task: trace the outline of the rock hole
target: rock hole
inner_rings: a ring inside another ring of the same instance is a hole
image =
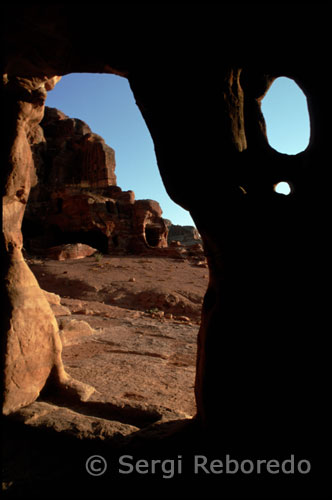
[[[145,228],[145,237],[147,242],[150,247],[157,247],[159,243],[161,234],[161,229],[159,226],[147,225]]]
[[[25,192],[24,188],[20,189],[16,192],[17,199],[18,197],[19,199],[23,196]]]
[[[274,191],[279,194],[287,196],[292,193],[292,188],[290,184],[288,182],[282,181],[274,185]]]
[[[309,144],[310,138],[310,121],[306,96],[294,80],[284,77],[279,77],[274,81],[266,95],[262,101],[261,108],[266,122],[266,126],[268,141],[272,148],[281,153],[293,155],[301,152],[305,150]]]

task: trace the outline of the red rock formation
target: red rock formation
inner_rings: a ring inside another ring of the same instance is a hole
[[[46,107],[44,117],[41,123],[42,130],[45,140],[36,144],[36,139],[33,140],[35,152],[44,155],[44,160],[37,170],[37,174],[40,181],[40,190],[44,183],[54,187],[73,186],[98,188],[116,184],[115,167],[115,151],[106,144],[102,137],[93,133],[88,125],[79,119],[70,118],[57,109]]]
[[[186,246],[191,245],[198,244],[202,242],[201,238],[196,228],[192,226],[187,225],[185,226],[170,224],[168,234],[168,242],[170,243],[173,241],[178,241],[182,244]]]
[[[57,260],[78,259],[84,258],[92,255],[98,251],[94,248],[90,247],[90,246],[79,243],[75,244],[71,244],[63,245],[52,247],[47,250],[47,257]]]
[[[45,247],[74,242],[87,243],[105,253],[110,253],[127,251],[134,252],[142,252],[155,247],[167,247],[167,228],[161,216],[162,211],[158,203],[152,200],[136,200],[133,190],[124,192],[116,185],[115,166],[115,152],[81,120],[69,118],[59,110],[46,107],[41,126],[35,126],[34,133],[29,136],[32,147],[38,180],[31,193],[23,224],[23,230],[26,248],[32,251],[39,251]]]
[[[8,330],[4,354],[4,401],[3,412],[7,414],[34,401],[47,381],[52,379],[63,391],[79,393],[82,399],[88,398],[94,389],[74,380],[65,372],[61,357],[62,347],[57,323],[48,301],[22,256],[22,238],[20,227],[31,186],[36,183],[33,158],[28,138],[38,136],[36,128],[43,115],[43,109],[47,89],[51,89],[57,79],[13,79],[6,80],[6,101],[5,114],[8,118],[8,136],[15,139],[9,141],[7,153],[7,170],[8,176],[3,204],[3,242],[7,250],[6,259],[4,308],[10,312],[9,322],[6,326]],[[18,94],[20,101],[16,101]]]
[[[157,248],[155,247],[163,248],[167,247],[167,227],[164,221],[161,217],[162,213],[159,203],[153,200],[145,199],[147,200],[137,200],[134,205],[133,210],[133,226],[136,233],[137,241],[132,243],[137,250],[142,250],[146,245],[151,248]]]

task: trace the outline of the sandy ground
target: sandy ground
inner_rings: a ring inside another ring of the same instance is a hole
[[[97,255],[77,260],[58,261],[38,258],[28,258],[27,261],[42,289],[57,294],[61,297],[61,305],[52,305],[59,324],[64,345],[63,358],[66,369],[70,375],[93,386],[96,390],[93,401],[125,401],[149,405],[158,405],[191,416],[195,414],[194,387],[196,352],[196,343],[202,302],[208,279],[208,268],[201,262],[158,257],[125,256],[119,257]]]

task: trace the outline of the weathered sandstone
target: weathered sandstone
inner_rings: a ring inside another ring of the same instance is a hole
[[[78,243],[96,247],[100,252],[107,253],[127,252],[140,253],[150,249],[167,247],[167,227],[161,216],[163,211],[155,200],[135,200],[134,191],[123,191],[116,185],[115,166],[115,151],[105,143],[101,137],[93,133],[87,124],[80,120],[70,118],[57,109],[46,107],[44,117],[40,125],[37,125],[29,136],[37,176],[27,206],[23,222],[23,233],[26,250],[37,253],[43,253],[47,248],[47,255],[56,258],[57,250],[52,248],[63,244]]]
[[[75,244],[71,244],[61,245],[49,248],[46,253],[47,257],[57,260],[76,259],[84,258],[92,255],[96,253],[97,249],[93,248],[88,245],[85,245],[81,243],[77,243]]]
[[[94,331],[86,321],[72,319],[64,322],[63,319],[60,323],[60,337],[63,345],[67,346],[81,341],[87,336],[93,335]]]

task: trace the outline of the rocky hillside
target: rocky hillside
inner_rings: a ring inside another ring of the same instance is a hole
[[[176,225],[172,224],[171,221],[166,221],[170,223],[168,226],[168,241],[169,245],[172,241],[178,241],[184,246],[188,246],[202,243],[201,237],[197,230],[194,226],[184,225],[186,226]]]

